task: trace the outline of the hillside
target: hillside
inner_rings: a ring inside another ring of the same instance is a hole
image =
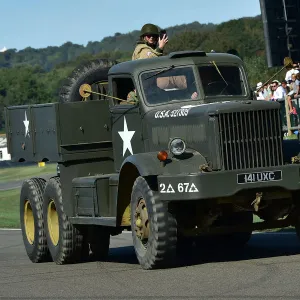
[[[106,52],[114,52],[117,59],[130,57],[130,54],[133,50],[139,35],[139,30],[135,30],[126,34],[122,34],[118,32],[113,36],[109,36],[102,39],[102,41],[89,41],[86,46],[81,45],[70,42],[65,43],[59,47],[54,47],[50,46],[46,48],[36,49],[29,47],[19,51],[15,49],[10,49],[3,53],[0,53],[0,68],[7,68],[28,65],[32,66],[37,65],[47,71],[51,70],[58,64],[70,62],[83,55],[95,55],[101,53],[106,54]],[[214,31],[216,27],[214,24],[201,24],[197,21],[192,23],[173,26],[166,29],[170,38],[180,33],[193,31],[202,33]]]

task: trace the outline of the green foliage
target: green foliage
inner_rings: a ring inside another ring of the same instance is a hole
[[[282,68],[272,68],[270,70],[267,66],[267,62],[265,56],[252,56],[250,57],[245,57],[244,60],[245,66],[250,84],[252,87],[256,87],[256,85],[259,81],[264,82],[268,80]],[[284,79],[286,71],[284,68],[283,70],[276,75],[273,79],[277,79],[280,80]]]
[[[166,54],[176,51],[189,50],[201,50],[204,41],[209,37],[209,33],[205,32],[197,31],[184,31],[186,32],[179,33],[174,35],[166,46]]]

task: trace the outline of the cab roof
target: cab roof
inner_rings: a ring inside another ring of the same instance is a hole
[[[212,59],[217,63],[228,63],[243,64],[242,60],[238,56],[226,53],[207,53],[203,51],[180,51],[176,52],[173,52],[167,55],[153,58],[145,59],[133,60],[119,63],[111,67],[107,75],[122,74],[131,74],[140,73],[141,71],[155,69],[161,67],[167,67],[173,65],[180,65],[205,63],[209,63]]]

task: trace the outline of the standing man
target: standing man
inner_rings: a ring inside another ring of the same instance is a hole
[[[161,56],[163,55],[163,51],[165,46],[168,42],[168,38],[166,34],[164,34],[162,38],[159,37],[160,33],[158,28],[156,25],[148,23],[143,26],[141,30],[140,40],[138,41],[132,56],[132,60],[142,59]]]

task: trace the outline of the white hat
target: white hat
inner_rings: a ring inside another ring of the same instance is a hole
[[[273,80],[272,83],[276,83],[275,82],[279,85],[281,85],[281,82],[277,80]]]
[[[257,89],[262,87],[264,85],[262,84],[264,83],[261,82],[257,83],[257,87],[256,85]]]

